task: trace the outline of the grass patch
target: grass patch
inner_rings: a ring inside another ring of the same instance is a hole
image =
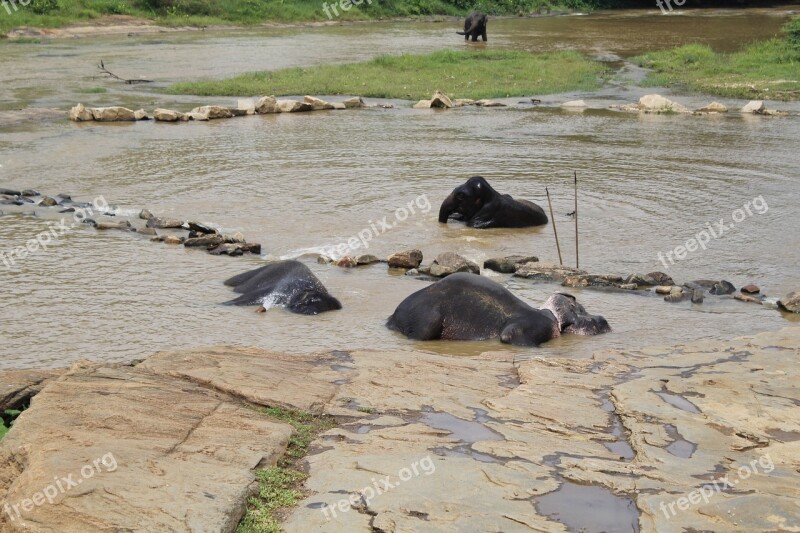
[[[24,406],[20,409],[6,409],[0,416],[0,440],[5,437],[5,436],[13,425],[13,424],[16,419],[27,406]]]
[[[648,53],[633,59],[638,65],[655,70],[644,82],[643,86],[677,86],[701,92],[736,98],[753,99],[794,100],[800,99],[800,21],[799,16],[785,27],[788,36],[754,43],[737,52],[726,54],[716,53],[707,46],[698,44],[691,44],[664,51]]]
[[[320,434],[336,426],[334,419],[328,416],[323,416],[276,407],[271,407],[260,410],[275,419],[291,425],[295,430],[289,442],[286,454],[280,459],[277,466],[256,471],[256,477],[259,483],[259,493],[248,501],[248,507],[245,515],[237,529],[237,533],[277,533],[281,531],[280,520],[284,513],[297,504],[304,496],[301,486],[307,475],[298,469],[298,463],[307,454],[310,443]]]
[[[417,99],[429,98],[435,90],[440,90],[452,97],[478,99],[555,93],[574,90],[591,90],[599,87],[605,71],[602,65],[572,51],[533,54],[515,51],[438,51],[430,54],[381,56],[366,62],[248,73],[226,79],[180,83],[167,88],[169,93],[208,96],[281,95],[301,95],[305,94],[326,95],[345,94],[384,98]]]
[[[77,91],[78,93],[85,94],[95,94],[106,93],[108,89],[101,87],[92,87],[90,88],[82,88]]]

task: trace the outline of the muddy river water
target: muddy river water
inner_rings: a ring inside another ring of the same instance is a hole
[[[737,286],[753,282],[774,299],[798,287],[800,255],[798,160],[800,117],[747,117],[640,116],[603,109],[655,91],[697,108],[715,98],[635,87],[638,70],[625,66],[600,92],[540,96],[541,106],[522,104],[503,109],[411,110],[408,102],[396,101],[394,109],[260,116],[206,123],[73,124],[63,120],[25,122],[0,129],[0,186],[91,199],[99,195],[129,214],[145,207],[158,215],[203,221],[264,244],[264,257],[227,258],[155,243],[135,234],[79,228],[9,269],[0,263],[0,368],[63,365],[76,359],[131,360],[164,349],[214,344],[242,344],[295,352],[357,348],[420,348],[442,353],[469,354],[510,347],[494,341],[471,343],[415,343],[385,329],[383,322],[401,300],[425,284],[379,265],[350,270],[318,265],[309,253],[345,241],[384,217],[394,226],[371,240],[368,252],[381,256],[410,247],[420,247],[428,261],[442,251],[454,251],[480,263],[488,257],[520,253],[557,261],[551,226],[526,230],[478,230],[436,223],[438,206],[452,188],[474,174],[482,174],[500,191],[545,204],[545,186],[550,188],[566,263],[574,264],[572,171],[580,178],[580,266],[594,273],[644,273],[662,269],[679,281],[725,278]],[[149,34],[0,45],[0,110],[29,106],[67,109],[76,102],[187,109],[198,103],[236,104],[236,98],[175,97],[158,93],[169,82],[255,70],[366,59],[375,55],[464,47],[451,22],[394,22],[331,27]],[[787,10],[691,11],[666,18],[656,9],[533,19],[502,19],[491,22],[489,47],[542,50],[574,47],[620,68],[625,58],[642,51],[699,41],[721,50],[734,50],[747,41],[773,36],[786,19]],[[511,348],[523,356],[589,356],[597,350],[730,337],[783,327],[796,319],[770,308],[709,296],[702,305],[668,304],[653,295],[574,289],[589,311],[606,316],[614,332],[600,337],[562,337],[538,348]],[[308,318],[273,309],[265,314],[219,305],[231,296],[223,279],[277,257],[301,257],[343,303],[344,310]],[[19,246],[48,228],[47,219],[8,213],[0,218],[0,252]],[[734,226],[702,249],[666,268],[659,258],[720,219]],[[535,306],[560,287],[486,272]],[[98,78],[95,65],[99,59],[123,76],[156,79],[153,86],[128,86]],[[579,113],[560,111],[559,102],[584,97],[594,109]],[[395,212],[412,201],[416,212],[399,222]],[[800,112],[798,103],[775,103],[771,107]],[[107,87],[104,94],[80,93],[90,87]],[[717,99],[734,109],[744,101]],[[751,212],[742,219],[738,209],[748,204]]]

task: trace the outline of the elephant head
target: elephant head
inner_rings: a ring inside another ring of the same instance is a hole
[[[605,318],[601,316],[588,314],[584,307],[570,294],[557,292],[550,296],[541,309],[550,311],[557,318],[559,329],[562,333],[571,333],[581,335],[596,335],[612,331]]]
[[[444,200],[440,208],[439,217],[439,223],[446,223],[449,217],[454,214],[460,214],[464,219],[468,219],[475,215],[490,200],[497,194],[483,177],[479,176],[473,176],[464,184],[454,189],[450,195]]]

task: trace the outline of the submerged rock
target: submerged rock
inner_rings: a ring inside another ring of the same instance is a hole
[[[435,277],[444,277],[459,272],[470,272],[476,274],[480,274],[480,269],[479,265],[459,255],[452,252],[445,252],[437,256],[426,272]]]
[[[398,268],[405,268],[410,269],[419,267],[423,259],[423,255],[421,251],[417,249],[408,250],[397,252],[388,257],[388,263],[389,267]]]
[[[567,101],[567,102],[562,103],[560,107],[565,108],[584,108],[588,107],[588,106],[584,100],[580,99],[580,100]]]
[[[184,222],[180,220],[160,217],[152,217],[147,220],[146,226],[148,227],[161,229],[176,228],[183,228]]]
[[[502,273],[513,273],[521,266],[527,263],[539,261],[538,257],[534,256],[511,255],[511,256],[496,258],[491,258],[485,261],[483,267],[487,269]]]
[[[344,101],[343,103],[346,108],[363,108],[368,106],[360,96],[355,96]]]
[[[126,220],[125,221],[115,222],[117,223],[100,222],[95,224],[95,228],[98,230],[108,230],[113,229],[128,230],[132,229],[131,223]]]
[[[483,99],[475,101],[474,105],[481,107],[506,107],[506,104],[492,100],[488,99]]]
[[[722,104],[715,101],[697,110],[697,112],[702,113],[727,113],[728,111],[727,107]]]

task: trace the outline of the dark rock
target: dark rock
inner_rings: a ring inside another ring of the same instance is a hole
[[[729,281],[721,280],[713,285],[709,292],[715,295],[724,295],[731,294],[736,292],[736,288]]]
[[[340,258],[332,263],[336,266],[344,268],[351,268],[357,266],[357,262],[354,257],[345,256]]]
[[[140,211],[139,216],[140,219],[147,220],[154,218],[154,215],[148,210],[144,209]]]
[[[457,272],[469,272],[479,274],[481,269],[477,264],[459,255],[452,252],[446,252],[438,255],[428,269],[428,273],[433,276],[438,277],[444,277]]]
[[[253,254],[260,255],[262,248],[261,244],[255,243],[242,243],[242,249],[244,252],[248,252]]]
[[[141,228],[136,231],[141,234],[143,235],[154,236],[158,234],[154,228],[149,228],[145,227],[146,228]]]
[[[703,302],[704,300],[704,291],[701,289],[694,289],[692,292],[691,299],[692,303],[698,304]]]
[[[171,219],[158,217],[153,217],[148,219],[146,225],[148,227],[161,229],[172,228],[183,228],[183,222],[175,219]]]
[[[648,287],[663,285],[674,285],[674,282],[671,277],[661,272],[653,272],[645,275],[632,274],[626,278],[625,283],[630,284],[635,284],[639,286]]]
[[[757,286],[753,284],[749,284],[745,286],[744,286],[740,289],[743,294],[755,294],[760,293],[760,288]]]
[[[537,262],[540,260],[535,256],[531,256],[514,255],[510,256],[497,258],[492,258],[485,261],[483,267],[487,269],[503,273],[513,273],[521,266],[530,262]]]
[[[2,194],[12,196],[20,196],[21,192],[14,190],[2,188],[0,188],[0,194]]]
[[[375,263],[380,262],[379,258],[373,255],[369,254],[363,254],[355,257],[356,264],[360,266],[362,265],[366,265]]]
[[[205,247],[209,248],[217,246],[223,243],[224,240],[222,236],[218,235],[208,235],[208,236],[189,238],[184,241],[184,246],[189,247]]]
[[[59,198],[62,200],[70,200],[72,199],[70,195],[61,193],[63,194],[57,194],[57,198]]]
[[[40,193],[34,190],[30,189],[26,189],[21,192],[21,196],[27,196],[25,197],[36,196],[40,196]]]
[[[192,222],[188,222],[189,229],[198,233],[207,234],[218,234],[217,230],[208,226],[202,224],[198,222]]]
[[[218,255],[239,256],[243,255],[244,252],[241,244],[231,243],[223,243],[209,250],[210,255]]]
[[[54,207],[52,206],[58,205],[58,203],[54,198],[50,197],[45,197],[40,201],[39,205],[43,207]]]
[[[651,279],[655,282],[654,285],[675,285],[674,281],[670,276],[664,273],[659,271],[655,271],[647,274],[647,277]]]
[[[417,249],[412,249],[394,253],[388,257],[388,261],[389,267],[400,268],[418,268],[423,259],[423,255],[421,251]]]
[[[59,211],[57,212],[60,214],[66,213],[70,213],[75,212],[75,208],[69,207],[71,208],[66,208]]]

